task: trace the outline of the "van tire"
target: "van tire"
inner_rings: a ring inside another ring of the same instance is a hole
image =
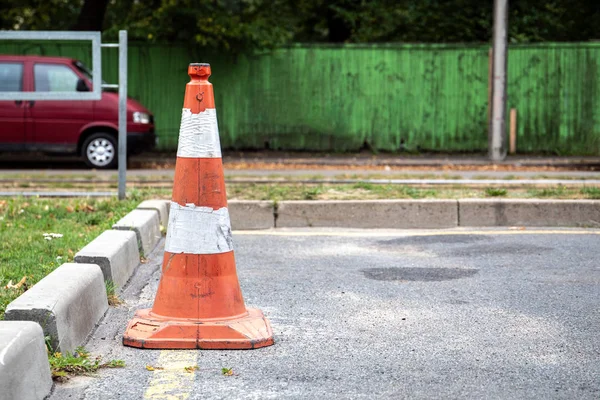
[[[105,132],[98,132],[89,136],[84,142],[81,149],[81,154],[85,162],[89,167],[99,169],[111,169],[116,167],[118,162],[118,143],[116,138],[113,134]]]

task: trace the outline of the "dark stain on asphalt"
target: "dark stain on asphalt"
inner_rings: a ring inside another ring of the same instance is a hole
[[[373,268],[361,270],[366,278],[381,281],[420,281],[424,282],[453,280],[472,276],[478,273],[479,269],[447,268],[419,268],[413,267],[403,268],[393,267],[391,268]]]

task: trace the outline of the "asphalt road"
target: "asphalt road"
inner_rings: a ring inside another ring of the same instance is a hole
[[[104,370],[95,377],[76,378],[56,386],[50,400],[69,399],[429,399],[467,398],[472,399],[600,399],[600,230],[543,230],[340,231],[311,230],[234,232],[238,273],[247,306],[260,307],[271,321],[277,343],[271,347],[247,351],[159,351],[128,348],[121,345],[122,332],[135,309],[150,306],[158,283],[163,242],[146,264],[142,264],[122,296],[127,305],[111,309],[87,346],[92,353],[126,361],[127,368]],[[233,376],[222,376],[221,368],[232,368]],[[188,374],[184,367],[198,365],[198,369]],[[146,365],[165,368],[148,372]]]

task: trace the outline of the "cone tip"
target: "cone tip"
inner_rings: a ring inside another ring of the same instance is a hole
[[[210,64],[206,63],[190,63],[188,69],[188,74],[193,78],[202,78],[206,79],[207,77],[211,75],[211,71]]]

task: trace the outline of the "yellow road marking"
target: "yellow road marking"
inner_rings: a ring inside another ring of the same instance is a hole
[[[338,230],[326,231],[322,230],[310,231],[265,230],[247,231],[234,231],[234,235],[253,235],[276,236],[326,236],[349,237],[388,237],[393,236],[397,237],[420,236],[441,236],[464,235],[567,235],[600,235],[600,230],[594,229],[584,230],[580,229],[578,230],[566,229],[562,230],[550,229],[546,230],[542,229],[507,229],[503,230],[440,230],[436,231],[432,230],[378,230],[346,231]]]
[[[198,352],[193,350],[162,350],[153,367],[159,367],[164,369],[155,369],[144,396],[145,400],[182,400],[189,399],[194,385],[195,373],[186,372],[185,368],[197,365]]]

